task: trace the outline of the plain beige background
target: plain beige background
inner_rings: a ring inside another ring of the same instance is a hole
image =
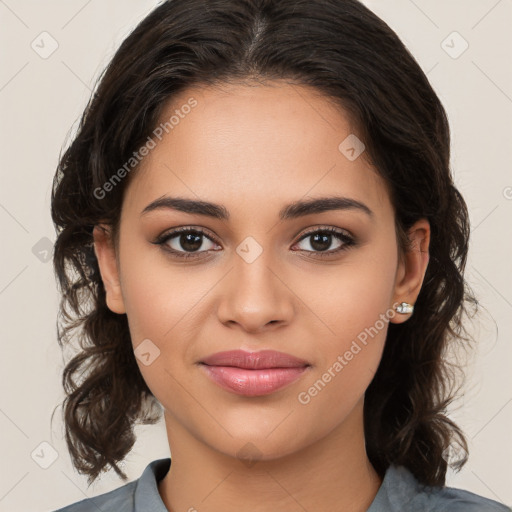
[[[79,500],[119,487],[123,482],[110,472],[88,489],[85,478],[74,472],[64,441],[59,407],[51,425],[50,414],[63,397],[60,381],[64,362],[56,340],[55,324],[58,300],[50,257],[55,234],[50,217],[51,184],[60,151],[75,126],[99,74],[125,36],[158,3],[154,0],[0,0],[0,133],[1,155],[0,222],[2,241],[0,274],[1,350],[0,444],[1,448],[0,512],[50,511]],[[384,19],[399,35],[423,68],[448,111],[453,137],[452,166],[456,183],[469,205],[473,233],[466,277],[482,303],[480,322],[473,327],[479,348],[467,365],[466,392],[451,415],[465,430],[470,446],[470,460],[459,474],[448,474],[448,485],[466,489],[512,505],[512,374],[510,370],[512,355],[512,171],[510,150],[512,138],[512,0],[364,0],[365,4]],[[149,461],[170,455],[162,422],[156,426],[137,427],[138,440],[124,467],[131,479],[138,478]]]

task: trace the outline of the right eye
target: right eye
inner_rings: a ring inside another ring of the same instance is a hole
[[[214,240],[201,229],[197,228],[183,227],[185,228],[177,228],[163,234],[158,237],[154,244],[160,245],[170,254],[179,258],[192,258],[201,253],[205,253],[212,249],[204,248],[205,240],[206,239],[213,244],[215,244]]]

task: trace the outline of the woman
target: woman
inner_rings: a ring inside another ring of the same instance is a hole
[[[75,467],[93,482],[109,466],[126,479],[119,465],[134,444],[133,425],[156,422],[163,412],[172,457],[151,462],[139,479],[106,494],[60,510],[214,511],[249,510],[342,510],[375,512],[400,510],[501,511],[508,507],[469,492],[445,487],[448,453],[455,448],[462,455],[452,464],[458,469],[466,462],[467,445],[462,431],[444,414],[453,396],[453,378],[444,356],[448,343],[468,341],[462,320],[468,304],[477,304],[463,278],[470,228],[466,204],[453,183],[449,168],[450,140],[446,113],[419,66],[389,27],[356,0],[170,0],[159,5],[122,44],[107,69],[83,117],[76,137],[61,159],[54,183],[51,214],[59,232],[53,261],[63,294],[60,344],[77,334],[82,348],[64,370],[66,439]]]

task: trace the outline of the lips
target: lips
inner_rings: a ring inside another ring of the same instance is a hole
[[[290,384],[300,378],[311,366],[308,362],[285,353],[269,350],[257,352],[248,352],[240,350],[215,353],[200,362],[200,367],[211,380],[225,390],[248,397],[268,395]]]
[[[233,351],[218,352],[202,360],[201,362],[210,366],[231,366],[246,369],[252,369],[291,368],[310,366],[308,362],[286,353],[270,350],[265,350],[257,352],[248,352],[241,350],[231,350]]]

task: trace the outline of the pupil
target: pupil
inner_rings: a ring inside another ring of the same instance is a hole
[[[318,234],[313,235],[313,240],[311,244],[311,245],[315,250],[319,251],[323,251],[327,250],[330,244],[330,239],[332,235],[328,234],[322,234],[316,233]]]
[[[201,238],[202,235],[193,234],[191,233],[181,235],[180,239],[180,243],[183,248],[187,250],[194,251],[200,248],[202,243]]]

